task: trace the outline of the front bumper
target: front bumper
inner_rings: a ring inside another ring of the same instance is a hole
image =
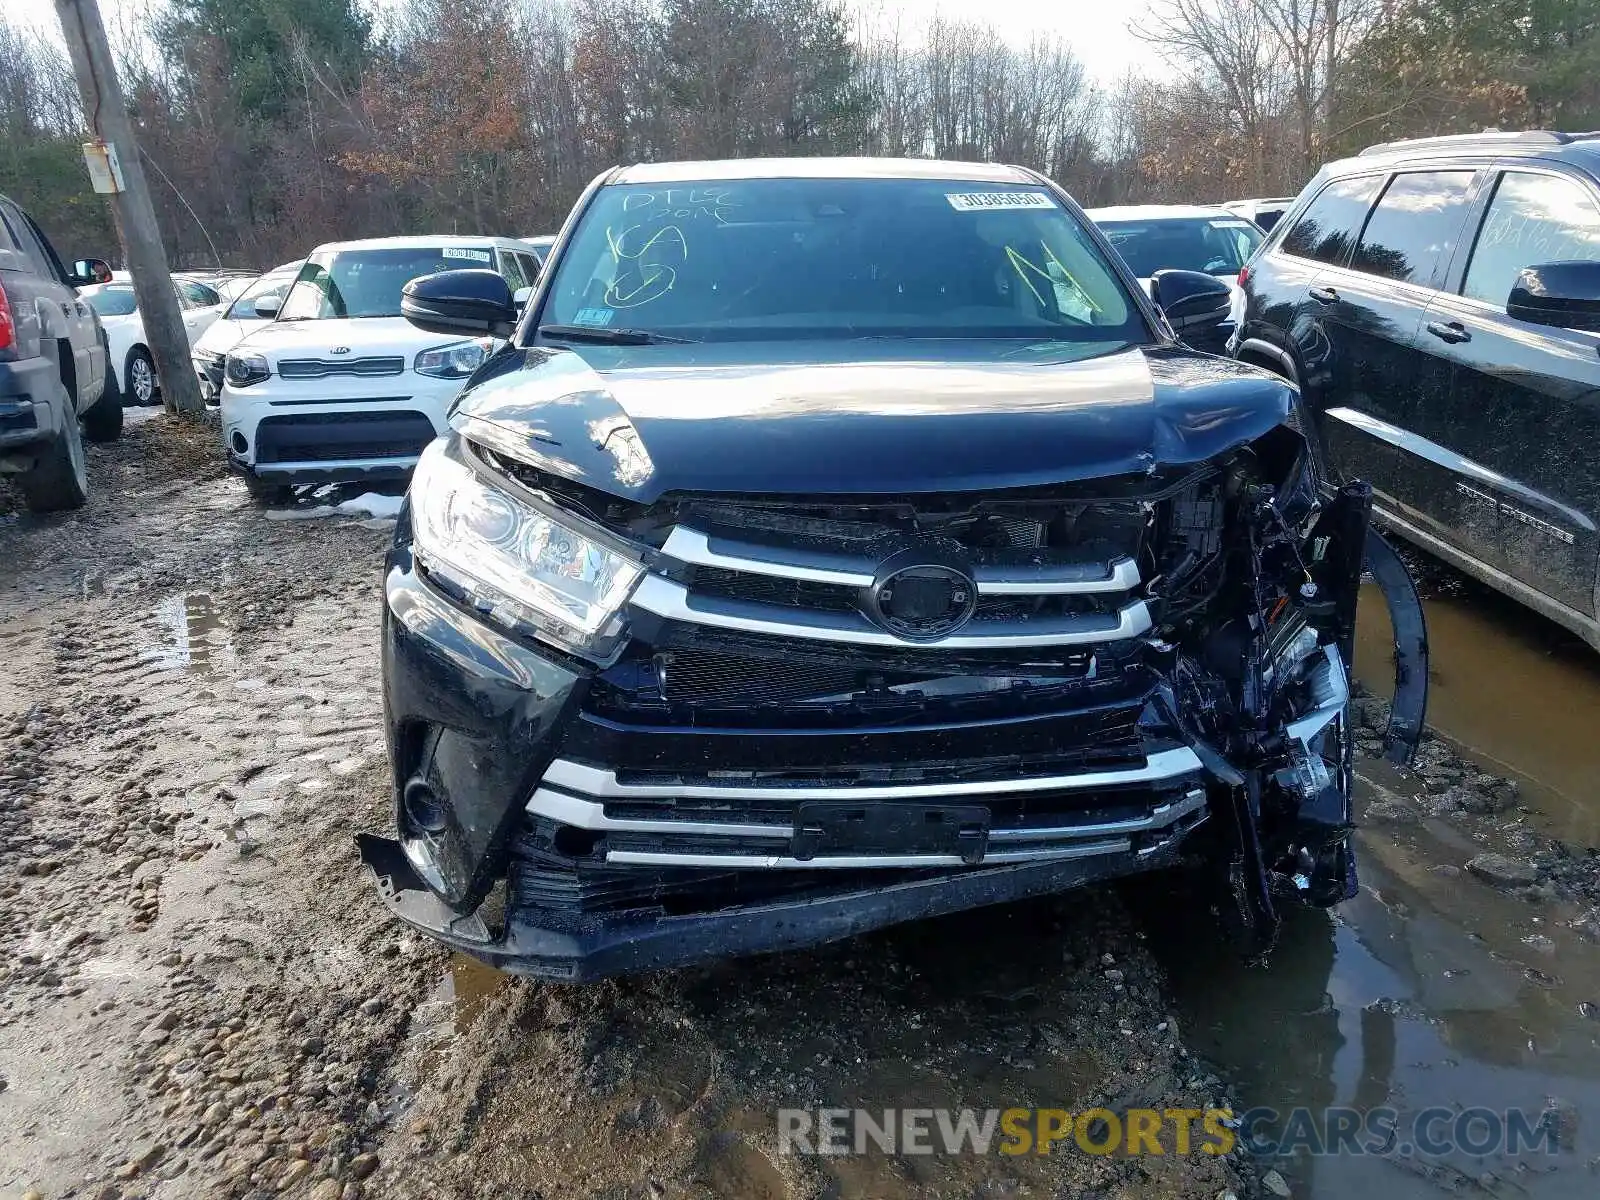
[[[204,403],[209,406],[219,406],[224,382],[225,355],[203,355],[197,352],[191,359]]]
[[[1028,897],[1173,865],[1211,810],[1214,781],[1174,729],[1150,721],[1148,688],[1090,696],[1022,716],[825,728],[680,728],[608,716],[591,693],[591,669],[503,635],[462,609],[421,576],[403,545],[390,556],[382,653],[400,839],[360,836],[361,854],[393,915],[454,948],[510,971],[571,981],[814,945],[902,921]],[[829,820],[858,811],[952,821],[979,812],[981,847],[899,826],[858,835]],[[831,779],[805,786],[769,784],[819,762],[836,766]],[[1113,728],[1121,739],[1114,755],[1104,748]],[[478,900],[492,885],[502,889],[480,910]]]
[[[220,412],[223,442],[231,468],[268,483],[296,484],[378,481],[407,477],[425,445],[447,430],[446,413],[462,381],[437,380],[407,371],[386,379],[337,378],[309,381],[272,379],[244,388],[220,383]]]

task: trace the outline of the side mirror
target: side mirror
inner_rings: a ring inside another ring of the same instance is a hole
[[[275,319],[280,311],[283,297],[280,295],[266,294],[257,298],[254,302],[253,309],[256,317],[269,320]]]
[[[106,261],[97,259],[75,260],[72,270],[71,281],[75,286],[86,286],[112,281],[112,269]]]
[[[1576,260],[1541,264],[1528,267],[1521,271],[1511,291],[1506,307],[1508,316],[1528,323],[1569,329],[1600,332],[1600,261]]]
[[[513,296],[513,304],[516,311],[520,314],[525,307],[533,292],[532,286],[526,286],[516,290]]]
[[[1193,271],[1168,269],[1155,272],[1151,280],[1151,297],[1176,332],[1187,340],[1190,335],[1213,331],[1229,318],[1231,307],[1231,292],[1226,282],[1212,275]]]
[[[415,326],[429,332],[449,335],[509,337],[517,319],[516,304],[508,282],[498,272],[487,269],[460,269],[426,275],[409,281],[402,290],[401,314]]]

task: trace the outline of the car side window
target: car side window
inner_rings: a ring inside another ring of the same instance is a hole
[[[220,304],[220,296],[213,289],[193,281],[178,281],[176,286],[187,308],[200,308]]]
[[[1463,295],[1503,308],[1521,269],[1541,263],[1574,260],[1600,261],[1600,207],[1578,182],[1544,174],[1508,171],[1501,176],[1482,225],[1463,284]]]
[[[1342,266],[1347,262],[1372,203],[1383,182],[1383,176],[1362,176],[1332,182],[1322,190],[1283,238],[1279,248],[1286,254]]]
[[[31,227],[25,215],[15,209],[4,209],[5,221],[14,244],[28,262],[33,272],[47,279],[55,279],[55,274],[50,257]]]
[[[25,212],[20,215],[24,223],[32,232],[41,247],[48,265],[48,273],[52,274],[58,282],[71,286],[71,278],[51,243],[40,227]]]
[[[501,272],[506,278],[513,292],[530,285],[525,275],[519,256],[507,251],[500,251],[499,256],[501,267]]]
[[[22,248],[19,236],[15,230],[15,226],[20,223],[19,215],[4,204],[0,204],[0,248],[20,252]]]
[[[1369,217],[1350,265],[1355,270],[1421,286],[1432,286],[1462,225],[1468,205],[1468,194],[1475,171],[1402,172],[1394,176]]]
[[[531,254],[520,254],[515,255],[521,263],[529,286],[536,284],[540,273],[540,266],[537,258]]]

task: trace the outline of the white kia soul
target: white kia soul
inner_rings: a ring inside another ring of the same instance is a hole
[[[222,432],[228,458],[258,496],[271,497],[293,484],[376,480],[406,476],[429,441],[446,430],[446,410],[466,379],[496,347],[492,339],[448,340],[418,330],[401,316],[401,291],[409,280],[439,271],[474,267],[498,270],[521,302],[539,272],[533,248],[515,238],[422,235],[325,244],[311,252],[284,298],[277,316],[234,346],[227,356],[221,399]]]

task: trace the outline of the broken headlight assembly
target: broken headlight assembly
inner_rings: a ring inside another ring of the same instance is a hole
[[[603,663],[615,657],[625,639],[624,604],[640,576],[642,565],[619,544],[575,527],[569,517],[539,506],[509,486],[502,486],[452,453],[448,439],[432,442],[419,459],[410,491],[414,551],[422,568],[449,593],[503,628],[530,635],[567,652]]]

